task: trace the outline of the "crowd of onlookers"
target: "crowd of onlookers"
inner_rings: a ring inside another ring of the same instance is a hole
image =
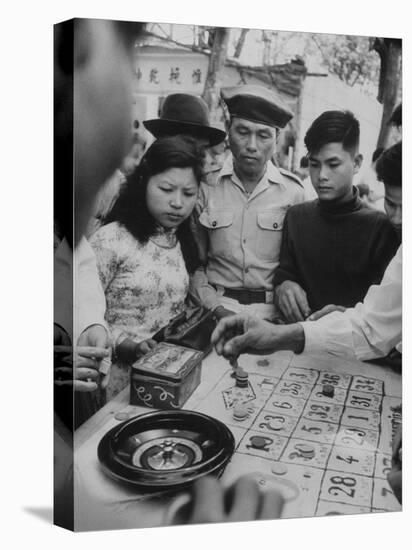
[[[334,308],[341,311],[362,302],[370,286],[379,284],[388,265],[400,245],[400,208],[390,209],[389,196],[398,193],[397,202],[401,205],[400,172],[396,173],[396,155],[400,156],[400,145],[373,156],[375,179],[388,190],[386,202],[381,195],[387,213],[363,194],[362,183],[353,184],[363,160],[359,148],[360,124],[351,112],[345,111],[325,111],[312,124],[305,135],[307,176],[302,180],[274,163],[277,134],[293,115],[275,93],[264,88],[244,85],[221,93],[230,114],[228,125],[228,151],[224,147],[226,133],[210,126],[207,106],[200,98],[186,94],[172,94],[166,99],[160,118],[143,122],[154,132],[155,140],[145,152],[134,143],[131,151],[103,187],[94,204],[94,213],[87,232],[92,257],[96,262],[99,277],[87,280],[86,288],[99,285],[105,300],[98,311],[104,311],[104,319],[97,320],[107,335],[106,345],[112,348],[112,367],[106,395],[110,399],[128,383],[130,364],[156,344],[151,337],[189,305],[201,304],[213,310],[217,319],[245,311],[279,324],[315,319]],[[378,177],[391,162],[393,181],[385,183]]]

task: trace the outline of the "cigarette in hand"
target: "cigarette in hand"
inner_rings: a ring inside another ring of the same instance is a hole
[[[104,376],[106,376],[110,369],[111,365],[111,358],[107,357],[108,358],[103,358],[101,362],[100,363],[99,373]]]
[[[100,366],[99,371],[101,378],[101,386],[102,390],[105,390],[109,383],[110,377],[109,375],[112,362],[110,356],[105,358],[100,362]]]

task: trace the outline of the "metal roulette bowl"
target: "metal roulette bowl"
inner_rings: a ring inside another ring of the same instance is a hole
[[[235,446],[233,434],[222,422],[204,414],[186,410],[165,410],[148,413],[126,421],[107,432],[98,445],[98,458],[105,472],[117,480],[131,484],[144,491],[154,491],[180,488],[188,485],[200,477],[210,474],[219,475],[233,454]]]

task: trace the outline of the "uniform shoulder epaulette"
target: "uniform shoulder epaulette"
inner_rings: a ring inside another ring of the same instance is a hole
[[[299,177],[291,172],[283,168],[278,167],[279,171],[282,175],[287,177],[291,179],[303,188],[303,185]]]

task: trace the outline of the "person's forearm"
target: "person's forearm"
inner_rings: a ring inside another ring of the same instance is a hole
[[[288,350],[301,354],[305,346],[305,334],[302,327],[298,322],[290,325],[275,325],[273,339],[277,351],[278,350]]]
[[[204,267],[199,267],[196,271],[190,278],[190,283],[189,294],[194,297],[195,301],[200,303],[211,310],[215,310],[220,304],[220,302],[217,291],[209,284]]]

